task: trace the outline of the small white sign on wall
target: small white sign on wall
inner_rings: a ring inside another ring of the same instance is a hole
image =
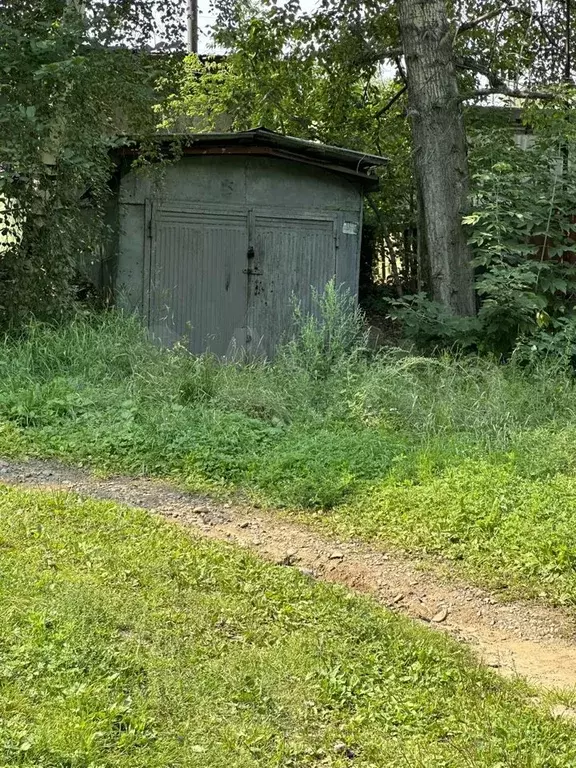
[[[342,230],[343,234],[357,235],[359,231],[359,226],[357,222],[344,221]]]

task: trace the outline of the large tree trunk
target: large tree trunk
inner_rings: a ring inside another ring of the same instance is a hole
[[[400,28],[407,69],[409,103],[414,149],[414,165],[422,208],[421,223],[424,227],[424,240],[427,252],[428,268],[432,297],[459,315],[475,314],[475,300],[470,252],[461,221],[467,202],[469,183],[465,135],[455,70],[451,33],[446,15],[445,0],[397,0]]]

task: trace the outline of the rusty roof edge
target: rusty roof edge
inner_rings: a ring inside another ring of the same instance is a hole
[[[248,144],[277,147],[283,149],[287,149],[304,156],[312,155],[319,159],[353,168],[358,172],[374,167],[387,165],[388,158],[380,156],[281,134],[264,127],[258,127],[245,131],[238,132],[174,133],[164,133],[156,135],[156,139],[162,142],[181,142],[189,145],[208,144],[241,144]],[[138,139],[134,137],[125,137],[130,138],[138,144]]]
[[[271,143],[277,143],[282,146],[290,145],[294,147],[306,148],[311,150],[320,154],[325,154],[333,158],[339,157],[343,159],[348,159],[355,162],[360,162],[365,166],[382,166],[388,163],[388,158],[381,156],[350,149],[285,135],[269,130],[263,126],[244,132],[265,138],[270,139]]]

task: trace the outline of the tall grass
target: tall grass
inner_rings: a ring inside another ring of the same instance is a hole
[[[81,317],[62,327],[33,324],[21,340],[5,339],[0,345],[0,454],[55,456],[112,471],[172,477],[193,489],[217,492],[241,491],[265,503],[299,509],[336,510],[323,518],[341,532],[393,539],[404,545],[446,551],[446,542],[460,542],[453,557],[473,561],[465,552],[493,546],[495,529],[506,524],[509,569],[536,583],[550,566],[567,575],[576,556],[576,534],[569,534],[575,512],[562,515],[562,536],[567,537],[561,558],[554,547],[530,549],[528,518],[545,515],[536,502],[517,528],[522,554],[514,553],[508,516],[481,528],[475,525],[479,506],[501,505],[517,477],[533,485],[525,492],[541,497],[540,485],[560,474],[570,484],[576,468],[576,404],[572,374],[559,366],[535,365],[528,369],[473,357],[421,357],[399,349],[367,350],[362,316],[348,299],[338,298],[334,288],[319,300],[315,317],[296,316],[295,330],[274,361],[222,361],[209,355],[194,357],[181,347],[165,351],[150,343],[137,320],[114,312],[94,317]],[[551,508],[562,509],[564,494],[571,511],[572,490],[560,481]],[[557,516],[547,516],[549,542],[559,540]],[[457,490],[448,503],[455,512],[443,517],[446,488]],[[489,477],[479,490],[461,475]],[[395,494],[395,487],[419,487],[421,491]],[[475,506],[466,499],[486,493]],[[496,490],[488,492],[492,473]],[[562,595],[572,591],[563,582]]]
[[[440,470],[466,458],[514,461],[525,475],[551,475],[573,465],[569,445],[576,426],[576,407],[573,380],[567,371],[549,366],[527,370],[478,358],[420,357],[395,348],[367,353],[362,318],[346,297],[339,302],[330,293],[319,298],[320,316],[298,317],[295,332],[274,361],[226,362],[209,355],[194,357],[182,348],[163,350],[150,343],[137,320],[114,312],[89,318],[81,317],[62,327],[32,324],[22,340],[5,339],[0,346],[0,418],[4,425],[4,451],[10,450],[9,437],[28,451],[47,452],[127,471],[184,475],[193,484],[237,485],[245,483],[272,496],[277,504],[331,506],[359,483],[388,477],[417,479],[423,468]]]

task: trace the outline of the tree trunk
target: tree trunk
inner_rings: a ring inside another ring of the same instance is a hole
[[[422,209],[419,224],[424,227],[424,243],[427,251],[428,269],[432,297],[460,316],[475,314],[475,300],[470,252],[461,222],[467,203],[469,180],[466,150],[466,140],[455,71],[451,32],[446,15],[445,0],[397,0],[400,28],[407,69],[409,104],[413,138],[415,175]]]

